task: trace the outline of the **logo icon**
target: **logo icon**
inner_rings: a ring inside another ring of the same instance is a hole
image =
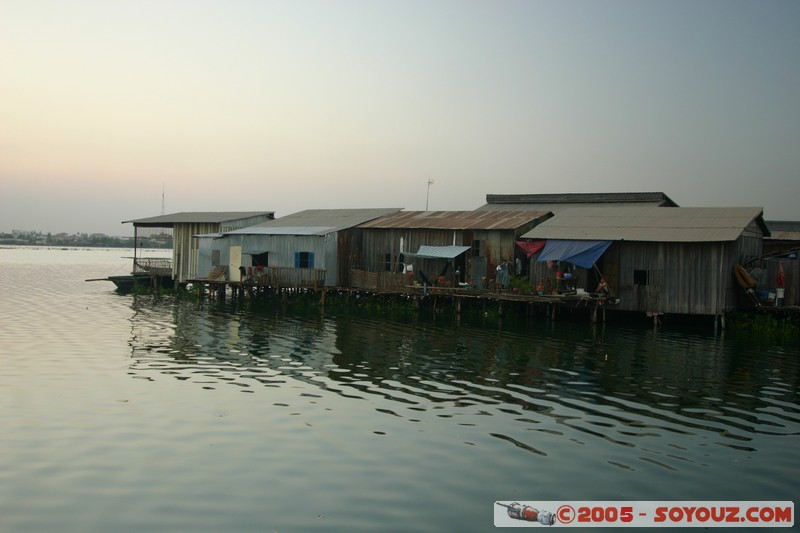
[[[504,507],[507,509],[508,516],[514,519],[532,522],[537,522],[543,525],[552,526],[555,522],[556,518],[553,513],[546,511],[541,511],[535,508],[515,502],[508,504],[496,502],[497,505]]]

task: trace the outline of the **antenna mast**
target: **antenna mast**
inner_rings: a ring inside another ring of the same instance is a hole
[[[165,213],[165,200],[164,189],[164,185],[162,182],[162,196],[161,211],[161,215],[164,215]]]
[[[428,179],[427,186],[426,205],[426,209],[424,210],[428,211],[429,200],[430,186],[435,183],[433,179]]]

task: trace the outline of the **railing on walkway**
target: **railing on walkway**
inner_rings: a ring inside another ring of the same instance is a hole
[[[325,277],[326,271],[322,269],[296,268],[288,267],[253,267],[252,270],[248,270],[247,277],[243,281],[250,281],[256,285],[276,287],[311,287],[316,288],[325,286]]]
[[[134,260],[133,274],[147,274],[159,276],[172,277],[172,262],[171,258],[143,258],[139,257]]]

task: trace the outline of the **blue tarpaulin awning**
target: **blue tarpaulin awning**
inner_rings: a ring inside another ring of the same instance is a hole
[[[584,268],[591,268],[592,266],[606,250],[610,245],[612,241],[565,240],[558,240],[550,239],[546,244],[537,261],[565,261]]]

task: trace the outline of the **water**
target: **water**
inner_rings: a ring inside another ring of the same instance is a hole
[[[45,531],[483,531],[492,528],[495,500],[793,500],[798,492],[800,425],[798,346],[765,345],[731,333],[715,336],[711,327],[678,330],[540,322],[517,328],[491,321],[455,324],[445,316],[384,320],[355,313],[286,312],[274,307],[115,294],[112,283],[83,280],[127,272],[129,261],[120,250],[2,248],[0,260],[0,532]]]

